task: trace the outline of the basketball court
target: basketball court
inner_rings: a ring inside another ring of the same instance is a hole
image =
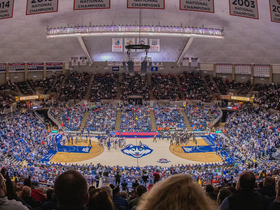
[[[109,151],[107,147],[104,148],[98,145],[98,141],[95,137],[91,142],[92,147],[89,153],[80,153],[58,152],[54,156],[49,162],[55,162],[79,164],[79,165],[92,163],[93,164],[103,163],[103,165],[138,166],[154,165],[163,166],[168,166],[180,164],[192,164],[210,162],[221,162],[222,158],[214,152],[200,152],[202,151],[187,153],[185,152],[184,147],[192,148],[196,147],[195,143],[191,139],[188,145],[184,145],[176,146],[175,144],[171,145],[167,139],[161,140],[157,139],[157,142],[153,142],[153,138],[126,138],[126,143],[127,147],[122,149],[118,147],[117,148],[111,147]],[[200,137],[196,137],[197,142],[197,148],[207,146],[210,144],[205,138]],[[88,146],[88,143],[80,142],[72,145],[70,146]],[[143,149],[139,148],[139,141],[142,141],[143,145]]]

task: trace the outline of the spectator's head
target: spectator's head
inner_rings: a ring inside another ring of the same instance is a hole
[[[248,171],[241,173],[239,176],[239,177],[236,188],[238,189],[236,190],[252,191],[254,190],[255,184],[255,175],[251,172],[246,172]]]
[[[121,189],[117,186],[116,186],[112,189],[113,191],[113,196],[117,196],[119,194],[120,190]]]
[[[26,186],[25,185],[22,189],[22,197],[31,197],[31,193],[32,191],[30,187]]]
[[[263,186],[268,186],[273,184],[274,183],[274,179],[272,177],[268,176],[266,177],[265,178],[263,182]]]
[[[207,193],[211,193],[214,192],[214,187],[211,185],[207,185],[205,190],[206,190]]]
[[[112,198],[113,197],[113,193],[111,187],[107,186],[103,186],[105,187],[101,187],[101,189],[107,192],[110,198],[111,197]]]
[[[188,174],[174,175],[158,183],[154,186],[150,192],[142,196],[140,203],[137,208],[137,210],[168,210],[172,209],[181,210],[189,210],[193,209],[200,210],[209,210],[213,209],[211,206],[212,202],[206,195],[205,193],[199,185],[193,181],[193,178]]]
[[[217,202],[219,206],[223,201],[224,199],[230,195],[231,195],[232,192],[227,188],[222,188],[219,192],[217,198]]]
[[[55,182],[54,186],[55,194],[57,198],[58,204],[58,206],[65,207],[74,207],[83,206],[87,203],[89,198],[88,193],[87,183],[84,177],[78,172],[74,170],[70,170],[66,172],[65,172],[58,176],[58,177]]]
[[[125,198],[123,199],[127,199],[128,195],[127,192],[123,191],[119,193],[120,197]]]
[[[136,192],[138,197],[141,197],[145,192],[146,194],[147,190],[145,186],[141,185],[139,185],[138,187],[137,185]]]
[[[24,180],[24,186],[26,186],[31,187],[32,185],[30,178],[28,178]]]
[[[1,172],[0,177],[0,196],[5,196],[6,192],[7,192],[5,180]]]
[[[94,210],[98,209],[99,210],[114,210],[114,206],[112,201],[108,194],[105,190],[101,189],[92,189],[94,190],[90,191],[90,197],[89,202],[87,206],[88,206],[89,210]]]

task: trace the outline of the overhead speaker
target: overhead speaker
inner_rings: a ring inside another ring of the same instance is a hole
[[[148,65],[147,61],[143,61],[141,64],[141,72],[142,74],[146,74],[147,72],[147,63]]]
[[[127,72],[127,69],[126,62],[122,62],[123,66],[124,72]]]
[[[134,74],[134,62],[133,61],[129,61],[127,62],[128,66],[128,70],[129,74]]]

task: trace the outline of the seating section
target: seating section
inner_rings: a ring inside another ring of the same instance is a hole
[[[150,116],[150,112],[148,108],[144,106],[133,106],[129,105],[121,108],[121,123],[120,125],[121,131],[150,131],[152,130]]]
[[[13,96],[5,92],[0,92],[0,112],[4,111],[5,109],[9,109],[11,105],[11,104],[15,102],[15,100]]]
[[[208,90],[206,86],[204,81],[201,79],[200,79],[198,75],[184,73],[180,75],[180,80],[183,92],[185,95],[186,99],[193,100],[200,100],[204,102],[209,102],[212,100],[212,96]]]
[[[18,92],[18,90],[15,84],[16,83],[14,83],[9,80],[7,83],[0,85],[0,91],[5,90],[11,90],[15,92]]]
[[[185,121],[184,123],[184,118],[180,110],[180,108],[168,107],[156,107],[158,108],[154,108],[154,113],[156,121],[156,124],[157,130],[185,130],[186,126]]]
[[[202,131],[206,130],[206,128],[210,126],[210,124],[212,121],[212,119],[209,113],[207,108],[203,106],[186,106],[184,110],[186,114],[193,131]]]
[[[52,92],[58,92],[62,82],[65,76],[63,75],[59,75],[57,79],[56,84],[55,83],[53,90],[52,88]]]
[[[113,73],[109,74],[104,74],[106,75],[100,74],[96,74],[94,77],[93,83],[92,83],[90,95],[89,100],[92,101],[99,101],[102,99],[116,99],[118,91],[118,78],[119,74],[116,74]]]
[[[33,95],[33,91],[30,89],[29,85],[25,82],[18,82],[16,83],[19,89],[23,95]]]
[[[64,124],[62,125],[65,127],[69,130],[77,131],[80,128],[83,117],[85,113],[85,108],[84,106],[80,106],[78,107],[67,107],[62,109],[62,112],[59,118],[59,121]]]
[[[132,76],[127,73],[124,73],[122,76],[121,91],[121,100],[129,101],[128,100],[128,96],[134,95],[138,95],[143,96],[143,100],[149,100],[149,92],[150,88],[147,82],[147,75],[141,76],[141,75],[136,73],[136,74]]]
[[[40,87],[44,89],[44,93],[47,94],[48,92],[52,87],[55,76],[54,75],[50,77],[45,79],[46,80],[32,80],[32,79],[27,81],[31,87],[34,91],[34,92],[37,90],[35,89]]]
[[[154,98],[155,98],[158,100],[168,100],[177,101],[181,99],[182,98],[181,93],[178,86],[176,79],[174,75],[164,75],[157,73],[159,74],[152,74],[151,78],[152,86],[152,90]]]
[[[86,124],[86,127],[90,129],[88,130],[95,131],[111,131],[115,129],[116,119],[116,114],[117,112],[116,107],[112,106],[111,106],[107,104],[107,105],[101,107],[97,107],[95,106],[91,108],[90,107],[89,114]]]
[[[245,83],[243,83],[231,81],[232,82],[228,82],[228,85],[229,89],[235,89],[237,91],[237,95],[242,96],[246,96],[250,91],[252,86],[251,85],[250,81],[248,81]]]
[[[66,78],[64,86],[61,89],[59,99],[61,101],[68,101],[71,99],[77,99],[81,100],[85,97],[91,75],[92,74],[86,73],[88,72],[81,73],[73,72]]]
[[[213,79],[217,85],[218,88],[223,95],[227,95],[228,89],[229,89],[225,81],[223,81],[222,77],[213,77]]]
[[[213,93],[217,94],[218,92],[217,88],[213,81],[212,81],[210,76],[208,74],[207,76],[206,74],[205,79],[209,87]]]
[[[255,103],[257,103],[263,107],[267,109],[271,108],[279,110],[280,108],[280,85],[278,84],[272,84],[268,85],[264,84],[256,84],[254,88],[254,91],[259,91],[259,92],[255,98]]]

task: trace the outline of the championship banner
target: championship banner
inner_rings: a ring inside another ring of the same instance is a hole
[[[138,37],[137,39],[137,44],[140,45],[147,45],[148,43],[148,39],[146,38],[141,38],[140,41]],[[145,52],[145,50],[139,49],[138,48],[137,52]]]
[[[123,66],[123,62],[108,62],[108,66]]]
[[[80,58],[76,57],[71,57],[71,62],[72,66],[78,66],[79,59],[78,61],[78,59]]]
[[[180,10],[185,10],[192,11],[203,12],[214,13],[214,0],[194,0],[190,1],[184,0],[180,0]]]
[[[125,46],[130,45],[135,45],[135,38],[124,38],[124,44]],[[136,50],[135,49],[131,49],[130,52],[136,52]],[[127,50],[124,46],[124,52],[127,52]]]
[[[42,63],[28,63],[27,66],[27,70],[30,71],[43,71],[44,69],[44,64]]]
[[[12,18],[13,16],[14,0],[0,0],[0,19],[3,19]]]
[[[272,22],[276,22],[280,23],[280,0],[269,0],[270,6],[271,20]]]
[[[87,57],[80,57],[80,65],[86,65],[88,61]]]
[[[123,38],[112,38],[112,52],[123,52]]]
[[[0,72],[6,71],[6,63],[0,63]]]
[[[230,15],[235,16],[250,18],[255,19],[259,19],[258,7],[258,3],[257,0],[229,0],[229,5]]]
[[[198,67],[198,58],[191,58],[191,66],[194,67]]]
[[[149,43],[150,47],[149,52],[153,52],[160,53],[160,39],[151,39],[153,38],[149,39]]]
[[[60,0],[43,0],[45,1],[39,0],[27,0],[26,15],[30,15],[37,14],[46,13],[57,12],[58,10],[58,1]]]
[[[249,65],[237,65],[239,64],[235,65],[235,74],[246,75],[251,75],[251,65],[247,64]]]
[[[165,9],[165,0],[127,0],[127,8],[142,9]]]
[[[110,2],[112,0],[96,0],[92,1],[84,0],[74,0],[74,5],[73,9],[75,10],[79,10],[96,9],[110,9]]]

